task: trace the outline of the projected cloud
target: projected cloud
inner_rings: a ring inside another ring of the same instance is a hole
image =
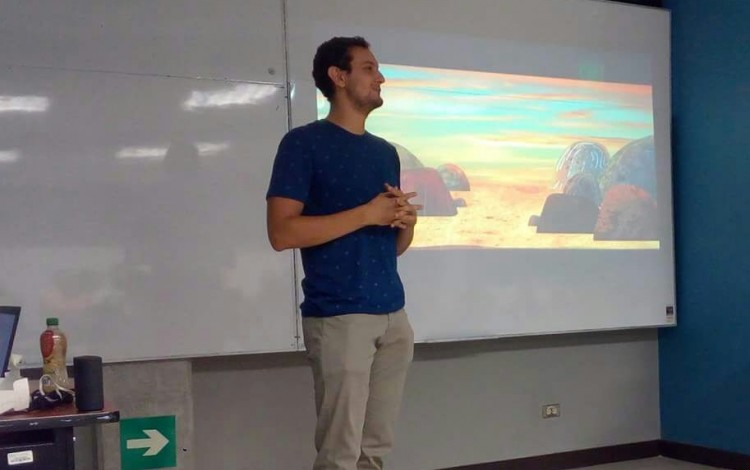
[[[402,190],[419,192],[419,203],[425,205],[413,245],[423,247],[538,248],[658,248],[653,133],[652,86],[644,85],[452,70],[383,64],[381,70],[387,80],[383,87],[384,105],[368,118],[368,130],[396,144],[402,167]],[[318,94],[318,116],[327,115],[328,102]]]

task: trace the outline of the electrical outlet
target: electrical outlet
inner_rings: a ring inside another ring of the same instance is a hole
[[[555,418],[560,417],[560,404],[548,404],[543,406],[542,415],[543,418]]]

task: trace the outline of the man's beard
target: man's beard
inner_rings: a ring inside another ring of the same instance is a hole
[[[349,95],[352,103],[356,109],[367,114],[383,105],[383,99],[378,94],[377,98],[370,98],[369,96],[365,98],[357,97],[350,93]]]

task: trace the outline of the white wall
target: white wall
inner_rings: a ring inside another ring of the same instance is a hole
[[[655,329],[573,335],[534,337],[418,346],[407,384],[396,449],[390,458],[390,470],[426,470],[574,450],[660,439],[659,415],[657,337]],[[213,468],[220,462],[222,468],[237,470],[309,470],[314,454],[313,446],[314,410],[311,375],[302,354],[282,354],[194,360],[193,364],[194,436],[194,468]],[[547,403],[561,403],[562,417],[555,419],[541,420],[541,406]]]

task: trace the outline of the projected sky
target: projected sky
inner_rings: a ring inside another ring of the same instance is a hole
[[[425,205],[413,246],[428,247],[529,248],[578,248],[633,249],[658,248],[656,193],[653,138],[652,86],[645,85],[440,69],[383,64],[380,70],[386,78],[382,94],[385,104],[368,118],[367,130],[389,140],[397,147],[402,164],[402,188],[419,192],[418,203]],[[318,116],[323,117],[328,113],[328,102],[318,93]]]

